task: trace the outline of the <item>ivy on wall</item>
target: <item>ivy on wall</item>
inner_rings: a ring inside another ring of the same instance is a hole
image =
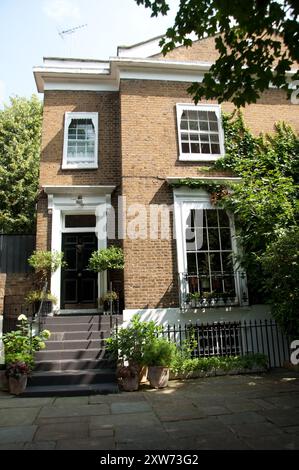
[[[294,292],[294,284],[299,285],[298,261],[299,245],[299,232],[298,228],[299,212],[298,196],[299,192],[299,137],[286,122],[276,124],[274,133],[270,135],[262,134],[254,136],[246,126],[240,111],[239,113],[223,117],[226,155],[209,168],[208,172],[218,170],[243,178],[240,183],[217,184],[199,180],[185,179],[180,181],[178,185],[186,185],[193,188],[200,187],[211,193],[211,199],[213,203],[234,213],[238,240],[243,247],[241,265],[247,270],[251,302],[256,303],[268,301],[272,304],[274,316],[279,311],[276,318],[289,334],[299,334],[299,298],[298,291]],[[285,256],[285,266],[281,253],[285,245],[286,255],[290,247],[290,239],[292,240],[293,252],[292,264]],[[269,267],[270,259],[273,267],[276,259],[276,285],[268,281],[271,274]],[[283,279],[286,274],[286,267],[292,282],[278,282],[280,275]],[[279,263],[277,246],[279,246]],[[284,302],[279,302],[280,297]]]

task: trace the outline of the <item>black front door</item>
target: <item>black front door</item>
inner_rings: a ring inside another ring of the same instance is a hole
[[[88,261],[93,251],[97,250],[97,239],[94,233],[68,233],[62,235],[62,251],[64,254],[64,259],[67,263],[67,267],[62,268],[61,279],[61,308],[66,309],[77,308],[75,309],[90,308],[95,308],[97,305],[97,273],[87,270]]]

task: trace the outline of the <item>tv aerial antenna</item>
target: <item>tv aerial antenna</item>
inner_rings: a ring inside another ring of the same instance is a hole
[[[72,48],[73,50],[75,45],[74,42],[74,38],[73,34],[77,32],[79,30],[87,26],[87,24],[83,24],[69,29],[65,29],[60,31],[58,29],[58,33],[61,38],[65,43],[69,50],[68,55],[71,56],[72,54]],[[65,41],[68,38],[69,38],[69,41]]]
[[[63,40],[65,35],[69,35],[74,33],[78,30],[87,26],[87,24],[84,24],[77,26],[70,29],[62,30],[63,31],[58,31],[60,37],[61,37]]]

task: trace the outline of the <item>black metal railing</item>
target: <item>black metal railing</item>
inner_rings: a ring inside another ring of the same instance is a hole
[[[164,326],[161,334],[169,340],[174,342],[181,348],[188,346],[191,350],[191,357],[231,356],[235,356],[260,353],[267,356],[269,367],[282,367],[285,361],[289,361],[290,355],[289,339],[284,335],[276,322],[272,319],[268,320],[252,320],[240,322],[226,322],[204,323],[170,325]]]
[[[248,305],[248,299],[247,280],[246,273],[238,271],[233,272],[212,272],[209,274],[201,274],[179,273],[179,297],[180,307],[183,312],[189,309],[215,308],[220,307],[243,306]]]

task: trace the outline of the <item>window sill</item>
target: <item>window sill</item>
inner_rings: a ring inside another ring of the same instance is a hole
[[[79,165],[62,165],[61,168],[63,170],[83,170],[98,169],[98,165],[85,165],[87,166]]]
[[[207,162],[216,161],[224,156],[225,155],[203,155],[197,156],[189,154],[180,154],[179,157],[179,161],[192,162]]]

